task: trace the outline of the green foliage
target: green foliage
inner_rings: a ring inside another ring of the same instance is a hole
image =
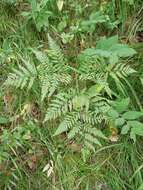
[[[53,13],[51,9],[50,10],[51,5],[50,7],[51,2],[48,0],[44,0],[40,2],[35,1],[37,0],[32,0],[30,1],[29,1],[32,11],[28,11],[22,12],[22,16],[27,17],[28,20],[32,20],[34,23],[38,31],[41,31],[44,27],[44,29],[49,27],[49,20],[52,16],[53,18]]]
[[[127,135],[125,134],[130,133],[130,138],[134,140],[135,143],[137,134],[138,135],[143,137],[143,123],[137,120],[143,116],[143,112],[136,111],[132,111],[128,110],[129,103],[129,99],[123,99],[123,100],[113,103],[112,108],[108,111],[108,115],[110,123],[112,123],[112,127],[120,128],[121,130],[121,134],[123,135]]]
[[[13,73],[10,73],[7,80],[5,81],[4,85],[7,86],[16,86],[14,87],[19,88],[23,89],[26,86],[28,90],[32,87],[34,81],[37,76],[37,72],[35,66],[30,63],[30,61],[26,61],[23,59],[22,59],[24,62],[24,66],[18,65],[19,68],[17,69],[13,69]]]
[[[124,63],[123,59],[124,57],[133,56],[136,52],[131,48],[125,45],[121,44],[118,43],[118,38],[119,37],[115,36],[108,39],[103,39],[98,42],[96,48],[92,48],[84,50],[79,56],[79,65],[80,63],[79,70],[80,74],[81,72],[80,79],[85,80],[98,81],[100,81],[96,83],[103,83],[106,93],[110,95],[111,97],[112,90],[110,86],[111,82],[112,79],[116,85],[119,92],[123,94],[124,95],[126,94],[126,90],[124,82],[128,81],[128,77],[136,72],[129,64],[125,63]]]
[[[34,123],[30,122],[22,126],[17,126],[14,130],[10,131],[6,129],[3,130],[3,134],[0,137],[0,139],[2,143],[2,145],[0,149],[1,154],[0,157],[0,163],[1,163],[6,160],[10,158],[13,153],[14,149],[16,151],[18,147],[24,148],[23,147],[27,145],[28,145],[28,141],[32,138],[31,136],[33,132],[34,135],[35,127]]]
[[[49,37],[49,46],[50,48],[47,53],[42,52],[37,50],[32,50],[36,57],[39,62],[38,67],[33,64],[35,63],[31,64],[30,61],[27,61],[23,58],[21,58],[24,63],[24,66],[18,65],[18,69],[13,69],[13,73],[10,73],[7,80],[5,81],[4,85],[7,86],[13,86],[17,88],[22,88],[20,89],[26,88],[27,90],[31,89],[34,85],[35,83],[35,86],[38,81],[41,89],[41,100],[43,101],[47,94],[48,94],[49,98],[61,84],[65,84],[66,85],[70,83],[71,81],[71,76],[67,73],[68,69],[62,53],[60,49],[55,43],[52,39],[53,38]]]

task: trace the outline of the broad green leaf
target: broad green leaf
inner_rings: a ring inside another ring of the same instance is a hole
[[[95,54],[101,56],[101,57],[110,58],[112,55],[110,51],[97,49],[95,50]]]
[[[134,56],[132,55],[136,54],[136,52],[133,48],[129,48],[127,45],[123,44],[118,44],[114,45],[111,49],[111,51],[112,51],[118,55],[120,57],[125,57]]]
[[[143,116],[143,113],[142,112],[134,111],[129,111],[125,113],[124,112],[123,117],[124,119],[131,120],[137,119],[142,116]]]
[[[113,107],[120,113],[121,113],[127,110],[127,109],[129,105],[130,99],[128,98],[124,99],[120,100],[122,101],[117,101],[113,103]]]
[[[128,121],[128,126],[129,124],[132,128],[131,129],[132,136],[134,133],[136,135],[143,136],[143,124],[141,122],[137,121]]]
[[[95,12],[91,13],[90,17],[89,17],[92,22],[93,20],[93,23],[101,23],[106,22],[107,18],[107,16],[102,14],[99,10],[98,12]]]
[[[109,38],[105,38],[105,37],[100,39],[97,44],[96,49],[100,49],[110,51],[110,50],[112,47],[113,46],[117,44],[118,42],[118,36],[116,35],[117,36],[113,36]]]
[[[143,123],[142,123],[138,121],[134,120],[132,121],[128,121],[127,123],[133,128],[139,128],[143,129]]]
[[[121,134],[125,135],[126,134],[127,134],[130,129],[130,126],[129,125],[125,125],[122,127]]]
[[[90,32],[88,31],[93,32],[95,30],[97,22],[98,23],[103,23],[107,21],[108,17],[109,16],[101,14],[101,12],[94,12],[96,13],[91,13],[91,14],[88,20],[82,21],[81,24],[82,30],[86,31]]]
[[[113,36],[109,38],[102,38],[97,44],[96,48],[99,52],[99,50],[103,50],[105,51],[106,49],[106,54],[102,52],[102,55],[100,56],[107,55],[108,55],[108,53],[112,54],[113,53],[115,55],[119,57],[127,57],[132,56],[137,53],[136,52],[133,48],[128,47],[128,45],[124,44],[122,44],[118,43],[118,36]],[[115,64],[117,60],[117,59],[115,56],[114,60],[115,58]],[[111,55],[110,60],[112,60],[111,58],[113,57]]]
[[[115,119],[119,117],[119,115],[117,111],[113,109],[110,109],[108,112],[108,116],[112,118],[113,119]]]
[[[115,121],[115,126],[122,126],[125,122],[124,118],[117,118]]]

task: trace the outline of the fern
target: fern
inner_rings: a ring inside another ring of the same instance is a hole
[[[100,49],[87,49],[85,50],[80,54],[78,59],[79,63],[79,67],[78,69],[80,74],[78,78],[82,81],[92,81],[96,83],[101,83],[101,81],[106,84],[105,86],[109,88],[104,88],[104,89],[108,95],[110,90],[110,96],[111,94],[112,89],[110,89],[111,84],[110,86],[111,78],[115,83],[119,91],[123,94],[125,94],[124,85],[122,81],[123,80],[127,80],[127,77],[131,75],[136,72],[129,64],[122,63],[120,56],[122,57],[123,55],[121,56],[121,50],[119,48],[116,54],[111,52],[115,50],[113,50],[109,48],[109,50],[100,44],[100,45],[101,46],[97,45],[97,48],[102,48],[102,50]],[[127,52],[126,56],[129,56],[135,53],[132,49],[127,47],[128,46],[123,47],[127,49],[125,51]],[[122,50],[122,46],[118,44]],[[103,41],[105,44],[104,40]],[[105,50],[106,49],[106,53]]]
[[[14,86],[14,87],[23,89],[24,87],[28,89],[29,89],[34,85],[34,81],[37,79],[41,89],[41,100],[43,101],[46,96],[48,95],[48,97],[52,96],[57,89],[63,85],[68,85],[71,81],[71,77],[69,73],[68,72],[68,68],[66,64],[65,63],[64,57],[59,46],[57,46],[53,39],[50,36],[48,37],[49,41],[49,48],[50,48],[47,52],[43,52],[35,50],[32,49],[32,51],[35,55],[39,63],[37,66],[34,65],[29,62],[28,63],[22,59],[24,62],[25,66],[18,65],[18,69],[13,69],[13,73],[9,74],[8,78],[5,83],[6,86]]]
[[[48,54],[53,63],[58,63],[58,64],[62,63],[63,64],[65,60],[64,59],[64,54],[63,56],[62,52],[60,48],[50,36],[49,34],[48,36],[49,48],[51,49],[48,50]]]
[[[25,87],[29,90],[32,86],[34,82],[37,77],[37,71],[35,65],[30,63],[31,62],[28,62],[24,61],[24,66],[18,65],[18,69],[13,69],[13,73],[10,73],[7,80],[5,81],[4,85],[7,86],[14,86],[14,87],[23,89]]]
[[[61,94],[55,95],[56,98],[51,101],[51,104],[50,104],[46,114],[44,122],[45,121],[53,119],[57,119],[56,118],[61,116],[61,115],[66,113],[72,110],[72,105],[70,100],[72,99],[72,95],[71,94],[63,93],[59,93]]]
[[[56,98],[52,100],[51,99],[51,104],[50,104],[46,114],[45,121],[58,118],[61,118],[62,121],[60,123],[54,135],[58,135],[64,132],[67,132],[68,136],[67,134],[68,139],[74,138],[75,139],[80,136],[80,141],[86,146],[90,144],[93,148],[95,144],[101,145],[99,141],[98,142],[98,138],[105,138],[101,131],[96,129],[95,126],[97,126],[102,123],[106,122],[106,118],[104,113],[110,108],[109,105],[108,100],[97,93],[98,92],[94,93],[97,89],[91,88],[81,93],[77,94],[75,92],[67,94],[65,93],[61,93],[55,96]],[[88,138],[89,136],[93,136],[92,137],[88,143]],[[95,133],[98,133],[95,138]],[[94,128],[93,132],[92,133],[92,128]],[[87,129],[91,128],[91,130]],[[91,92],[92,89],[92,94]]]
[[[43,56],[37,52],[35,52],[35,54],[39,61],[39,58],[41,63],[38,68],[39,76],[41,83],[41,100],[45,100],[44,99],[48,93],[48,97],[50,97],[60,85],[64,84],[66,85],[70,83],[71,81],[71,77],[68,73],[67,71],[67,67],[64,60],[64,56],[60,48],[50,36],[48,36],[50,50],[47,51],[47,58],[45,54],[43,54]]]

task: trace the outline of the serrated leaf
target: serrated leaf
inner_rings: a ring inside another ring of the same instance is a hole
[[[132,120],[140,118],[142,115],[143,117],[143,113],[142,112],[134,111],[129,111],[123,114],[123,118],[128,120]]]

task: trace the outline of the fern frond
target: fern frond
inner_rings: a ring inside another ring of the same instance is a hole
[[[122,63],[120,63],[116,64],[117,65],[113,68],[112,72],[114,73],[120,78],[128,77],[130,75],[136,72],[135,70],[130,67],[130,65]]]
[[[71,111],[72,107],[69,102],[71,98],[71,95],[69,95],[65,93],[61,93],[55,96],[57,98],[53,100],[52,100],[50,105],[47,111],[47,113],[45,117],[45,120],[43,121],[52,120],[50,119],[55,119],[60,116],[68,112],[69,111]]]
[[[56,43],[50,36],[51,35],[48,35],[48,39],[49,45],[50,50],[48,50],[48,55],[52,62],[56,64],[63,63],[64,61],[64,56],[60,48]]]
[[[44,52],[32,49],[32,51],[35,55],[38,61],[43,64],[48,63],[49,63],[49,60],[47,54],[46,56],[46,52],[45,54]]]
[[[96,144],[97,145],[102,146],[99,140],[95,137],[88,133],[86,133],[85,136],[85,140],[89,142],[88,143],[92,144],[92,145]]]
[[[77,129],[78,127],[78,119],[76,115],[78,113],[74,112],[73,112],[65,116],[64,120],[61,122],[57,129],[55,133],[55,135],[58,135],[64,132],[69,130],[70,128],[71,130],[76,127]]]
[[[19,64],[18,69],[13,69],[13,73],[11,73],[8,75],[8,79],[5,81],[4,85],[7,86],[15,86],[13,87],[24,89],[22,88],[27,87],[27,89],[30,89],[32,86],[37,76],[37,71],[35,66],[29,62],[25,62],[25,67],[20,65]]]
[[[52,96],[57,89],[62,85],[66,85],[70,83],[72,80],[71,76],[69,75],[67,71],[67,67],[65,63],[64,56],[60,48],[50,36],[48,36],[49,46],[49,48],[51,49],[47,50],[47,54],[43,52],[35,50],[32,50],[36,57],[39,61],[40,63],[37,68],[38,72],[38,76],[40,81],[41,87],[41,100],[43,101],[47,94],[49,98],[51,96]]]

